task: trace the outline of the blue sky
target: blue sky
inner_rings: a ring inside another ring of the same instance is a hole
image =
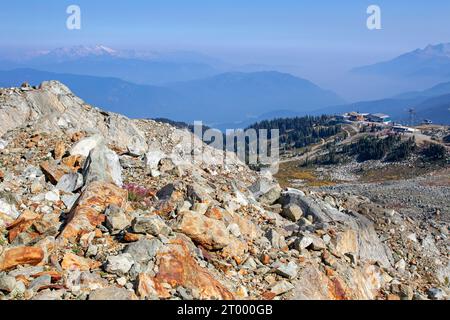
[[[95,44],[100,43],[118,47],[184,49],[193,49],[218,52],[265,49],[271,52],[287,50],[292,51],[301,49],[315,50],[378,52],[398,52],[424,46],[429,43],[450,41],[450,2],[445,0],[423,1],[405,1],[352,0],[340,1],[328,0],[316,1],[294,0],[259,0],[255,1],[235,0],[144,0],[113,1],[99,0],[48,0],[44,1],[11,1],[2,4],[0,15],[0,38],[2,47],[53,47],[84,43]],[[382,8],[383,30],[371,31],[365,29],[366,9],[369,4],[377,4]],[[65,10],[70,3],[81,6],[83,27],[81,31],[70,31],[65,28],[66,15]]]
[[[389,59],[405,52],[434,43],[450,42],[450,0],[347,0],[343,1],[329,0],[131,0],[124,1],[88,0],[52,0],[30,1],[10,1],[3,3],[0,12],[0,51],[7,51],[43,49],[82,44],[102,44],[114,48],[163,50],[189,50],[209,54],[229,62],[240,64],[264,64],[297,66],[301,75],[326,86],[336,80],[331,77],[353,67]],[[66,7],[72,4],[80,5],[82,12],[82,31],[70,31],[66,29]],[[382,30],[369,31],[366,27],[367,7],[372,4],[380,5],[382,12]]]

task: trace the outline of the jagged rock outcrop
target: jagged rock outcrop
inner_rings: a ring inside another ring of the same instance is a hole
[[[9,89],[3,90],[0,96],[0,104],[2,108],[0,114],[0,121],[2,125],[0,129],[0,136],[12,129],[27,125],[33,125],[36,131],[63,132],[69,134],[84,131],[91,135],[98,133],[106,138],[108,142],[125,152],[140,155],[144,154],[148,148],[144,135],[129,119],[121,115],[102,111],[87,104],[77,97],[64,85],[56,81],[43,82],[37,89]]]

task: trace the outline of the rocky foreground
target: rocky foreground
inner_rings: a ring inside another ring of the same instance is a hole
[[[381,207],[360,196],[282,189],[269,173],[253,172],[232,154],[226,154],[227,163],[222,162],[223,153],[203,144],[189,132],[149,120],[133,120],[86,105],[59,82],[46,82],[37,88],[26,86],[0,90],[0,299],[66,300],[198,299],[448,299],[450,277],[448,224],[442,223],[436,228],[424,228],[414,234],[414,223],[394,210]],[[202,159],[192,158],[192,154],[203,155]]]

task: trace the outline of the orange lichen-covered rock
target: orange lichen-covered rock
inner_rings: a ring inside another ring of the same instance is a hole
[[[100,266],[100,262],[94,261],[90,259],[84,258],[76,255],[72,253],[66,253],[63,258],[63,260],[61,264],[61,267],[65,270],[73,270],[88,271],[92,269],[94,269]]]
[[[295,287],[293,291],[294,295],[290,298],[299,300],[309,298],[319,300],[373,300],[378,296],[380,288],[382,287],[381,278],[378,267],[371,265],[353,269],[349,269],[344,273],[321,271],[316,264],[307,264],[301,270],[299,274],[299,280],[294,282]]]
[[[138,279],[138,285],[137,292],[140,297],[144,299],[148,298],[157,297],[163,299],[170,298],[171,296],[170,292],[165,289],[160,283],[153,278],[146,274],[140,273]]]
[[[80,131],[78,132],[74,132],[76,133],[72,134],[71,139],[72,142],[77,142],[86,136],[85,132]]]
[[[11,224],[8,226],[7,230],[9,230],[8,237],[9,242],[12,243],[16,238],[19,234],[29,229],[32,225],[34,221],[40,217],[39,214],[37,214],[31,211],[25,211],[22,215]]]
[[[74,171],[76,171],[81,168],[82,160],[82,156],[80,155],[72,155],[62,159],[62,163],[69,168],[70,168]]]
[[[155,284],[154,287],[159,295],[164,295],[164,291],[157,288],[162,288],[157,284],[167,284],[174,288],[178,286],[182,286],[189,289],[197,291],[199,295],[198,299],[214,299],[229,300],[234,299],[234,295],[217,280],[205,269],[199,266],[190,254],[187,246],[182,240],[178,239],[173,241],[157,254],[159,270],[154,280]]]
[[[61,233],[59,237],[72,242],[76,242],[81,235],[94,231],[105,219],[104,212],[108,205],[114,205],[120,208],[125,208],[127,201],[128,194],[126,190],[122,189],[111,183],[93,182],[86,189],[83,193],[79,201],[78,205],[73,208],[69,216],[68,222],[64,229]]]
[[[142,235],[126,232],[124,235],[123,240],[126,242],[136,242],[140,240],[142,236]]]
[[[230,259],[234,259],[235,261],[238,265],[242,263],[245,255],[248,250],[248,245],[244,242],[236,239],[236,240],[231,242],[228,246],[223,249],[221,254],[223,258]]]
[[[67,172],[61,168],[53,161],[45,161],[40,164],[40,167],[42,171],[48,180],[53,184],[57,184],[61,177],[65,175]]]
[[[54,158],[57,160],[61,160],[64,155],[66,151],[66,149],[65,145],[63,141],[58,141],[55,146],[54,153]]]
[[[209,209],[208,209],[206,213],[204,214],[209,218],[218,220],[222,220],[223,216],[222,213],[223,209],[217,207],[213,207]]]
[[[44,256],[44,252],[41,248],[33,247],[17,247],[5,251],[0,258],[0,271],[5,271],[10,270],[20,265],[37,265],[43,260]]]
[[[195,242],[210,250],[216,250],[221,249],[229,245],[232,240],[224,223],[221,221],[209,218],[201,214],[190,211],[187,211],[180,213],[181,219],[177,227],[179,231],[185,234]]]

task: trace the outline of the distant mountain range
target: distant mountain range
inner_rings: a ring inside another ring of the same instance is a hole
[[[161,117],[179,121],[191,122],[195,120],[201,120],[210,125],[217,125],[256,118],[265,113],[274,111],[280,108],[292,110],[296,112],[307,112],[330,105],[336,105],[344,101],[335,94],[322,89],[309,81],[286,74],[275,72],[237,73],[226,73],[200,80],[174,83],[166,86],[139,85],[115,78],[97,77],[90,76],[47,72],[30,69],[16,69],[8,71],[0,71],[0,87],[17,86],[26,81],[34,85],[46,80],[58,80],[64,83],[88,103],[113,111],[123,113],[131,117]]]
[[[97,46],[80,46],[59,48],[49,51],[39,52],[26,59],[13,61],[0,61],[0,69],[7,70],[19,68],[30,68],[49,72],[106,77],[113,77],[136,83],[156,85],[177,81],[185,81],[207,77],[223,72],[224,63],[211,57],[190,52],[176,52],[163,54],[154,52],[119,51],[101,45]]]
[[[430,45],[422,49],[418,49],[399,56],[389,61],[382,62],[371,65],[359,67],[352,70],[355,73],[367,75],[374,75],[394,77],[408,77],[413,78],[424,77],[445,79],[450,81],[450,43],[443,44]]]
[[[179,52],[163,53],[147,51],[116,50],[105,46],[78,46],[38,52],[20,60],[0,62],[0,78],[0,86],[17,86],[26,81],[35,85],[46,80],[58,80],[64,83],[87,102],[111,111],[123,113],[131,117],[166,118],[177,121],[190,122],[201,119],[205,124],[223,129],[227,128],[246,127],[254,122],[281,117],[340,113],[352,111],[389,113],[396,121],[406,121],[409,117],[408,110],[413,107],[417,113],[417,119],[430,119],[438,123],[450,123],[450,44],[442,44],[416,50],[389,61],[352,70],[356,73],[382,75],[391,79],[404,77],[400,81],[410,81],[413,77],[428,76],[435,77],[432,83],[441,83],[427,90],[406,92],[388,98],[348,104],[334,92],[323,89],[308,80],[285,73],[265,70],[266,66],[232,66],[215,58],[193,52]],[[437,81],[443,77],[446,81]]]

